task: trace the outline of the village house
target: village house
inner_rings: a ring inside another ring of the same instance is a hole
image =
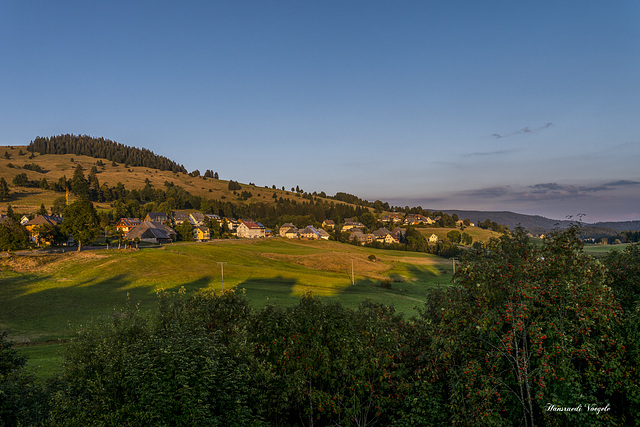
[[[325,240],[329,240],[330,236],[330,235],[327,231],[322,228],[318,229],[317,229],[320,239]]]
[[[193,234],[194,240],[200,242],[207,241],[211,239],[210,229],[207,227],[201,226],[197,226],[193,228]]]
[[[424,216],[420,214],[407,214],[404,220],[404,224],[407,225],[416,225],[423,224],[430,225],[436,223],[434,222],[437,222],[430,218]]]
[[[194,227],[197,226],[202,226],[206,217],[203,213],[197,211],[189,214],[189,221]]]
[[[335,223],[333,220],[327,219],[322,222],[322,228],[328,230],[333,230],[335,227]]]
[[[127,234],[127,239],[131,240],[135,240],[137,239],[144,242],[159,244],[164,243],[169,243],[175,240],[176,236],[176,231],[162,223],[153,221],[143,221],[143,222],[130,230]]]
[[[179,225],[184,223],[184,221],[189,221],[189,214],[185,212],[181,211],[173,211],[172,214],[172,221],[174,225]]]
[[[375,237],[375,241],[381,243],[386,244],[399,243],[399,239],[391,232],[387,228],[382,228],[372,232]]]
[[[431,234],[429,238],[428,237],[428,242],[431,243],[437,243],[438,239],[438,236],[435,234]]]
[[[286,223],[282,225],[279,230],[279,234],[281,237],[285,237],[285,235],[289,230],[293,229],[297,232],[298,230],[296,226],[291,223]]]
[[[138,225],[140,225],[141,221],[139,218],[120,218],[116,224],[116,229],[118,232],[122,232],[124,236],[134,227]]]
[[[362,223],[353,221],[346,221],[345,219],[345,222],[342,228],[342,231],[349,231],[355,228],[362,229],[366,228],[365,227]]]
[[[150,212],[145,216],[144,221],[159,222],[163,222],[161,223],[168,221],[169,219],[166,213],[162,212]]]
[[[255,221],[246,219],[241,219],[237,228],[237,233],[238,237],[245,238],[265,238],[265,227]]]
[[[41,243],[40,234],[43,226],[54,226],[62,224],[63,218],[58,216],[36,215],[33,219],[29,221],[25,224],[25,228],[30,234],[30,240],[33,242],[38,244]]]
[[[400,223],[403,221],[401,216],[396,213],[392,213],[394,214],[387,215],[383,215],[380,219],[381,220],[379,221],[396,224],[394,223]]]
[[[289,239],[294,239],[299,237],[298,233],[298,229],[294,227],[295,228],[290,228],[284,233],[284,237],[288,238]]]
[[[316,228],[310,225],[303,229],[298,232],[299,236],[302,238],[306,238],[311,240],[320,239],[320,236],[317,229]]]

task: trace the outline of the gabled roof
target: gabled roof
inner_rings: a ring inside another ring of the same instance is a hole
[[[141,220],[138,218],[120,218],[117,224],[116,223],[116,227],[133,227],[140,224]]]
[[[374,235],[377,237],[383,237],[391,233],[389,230],[384,227],[374,231],[373,234]]]
[[[41,215],[37,215],[37,216],[25,224],[26,226],[47,225],[58,225],[62,223],[62,217],[55,216]]]
[[[150,221],[158,222],[162,222],[168,220],[166,213],[162,212],[150,212],[146,214]]]
[[[172,219],[175,221],[181,221],[188,220],[189,216],[189,214],[185,212],[179,211],[173,211],[172,214]]]
[[[323,237],[329,237],[330,235],[326,230],[322,229],[318,229],[317,231],[320,236]]]
[[[131,229],[127,235],[128,240],[137,238],[144,239],[152,238],[164,240],[172,240],[176,234],[174,230],[163,224],[159,224],[152,221],[143,221],[142,223]]]
[[[246,220],[242,219],[244,220],[240,220],[240,222],[250,229],[265,229],[263,228],[265,227],[260,224],[251,220]]]
[[[203,222],[205,218],[205,216],[203,213],[199,212],[194,212],[189,215],[192,220],[196,222]]]

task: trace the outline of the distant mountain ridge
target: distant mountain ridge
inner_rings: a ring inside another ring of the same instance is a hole
[[[511,230],[518,226],[521,226],[534,234],[545,233],[557,228],[567,228],[570,224],[578,222],[578,218],[571,220],[561,220],[551,219],[536,215],[521,214],[508,211],[484,211],[462,210],[442,210],[451,215],[456,214],[461,218],[468,218],[471,222],[476,223],[489,219],[503,225],[508,225]],[[640,221],[622,221],[618,222],[610,222],[582,223],[584,228],[596,227],[604,229],[610,229],[613,234],[620,231],[636,231],[640,230]]]

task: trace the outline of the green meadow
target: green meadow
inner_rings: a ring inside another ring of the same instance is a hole
[[[257,241],[245,240],[216,241],[205,243],[178,243],[137,250],[96,250],[58,254],[36,253],[32,255],[0,257],[0,327],[7,330],[23,352],[29,356],[31,366],[39,368],[38,375],[48,376],[55,372],[60,360],[59,350],[81,325],[107,316],[127,304],[139,304],[143,310],[152,310],[155,306],[157,291],[161,289],[194,291],[200,289],[222,290],[224,278],[224,289],[234,288],[243,291],[256,308],[271,304],[287,305],[296,303],[302,293],[307,292],[352,307],[367,299],[391,305],[408,317],[424,302],[427,288],[450,282],[452,269],[451,261],[427,254],[366,248],[326,241],[310,242],[276,238]]]

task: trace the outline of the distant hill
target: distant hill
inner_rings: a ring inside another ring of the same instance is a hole
[[[577,221],[551,219],[536,215],[521,214],[507,211],[489,211],[455,210],[445,210],[450,215],[456,214],[461,218],[468,218],[471,222],[476,223],[490,219],[502,225],[508,225],[511,230],[518,226],[521,226],[530,232],[534,234],[546,233],[557,228],[565,228]],[[593,229],[597,229],[600,234],[607,235],[614,235],[621,231],[636,231],[640,230],[640,221],[623,221],[621,222],[609,222],[583,223],[584,230]]]

